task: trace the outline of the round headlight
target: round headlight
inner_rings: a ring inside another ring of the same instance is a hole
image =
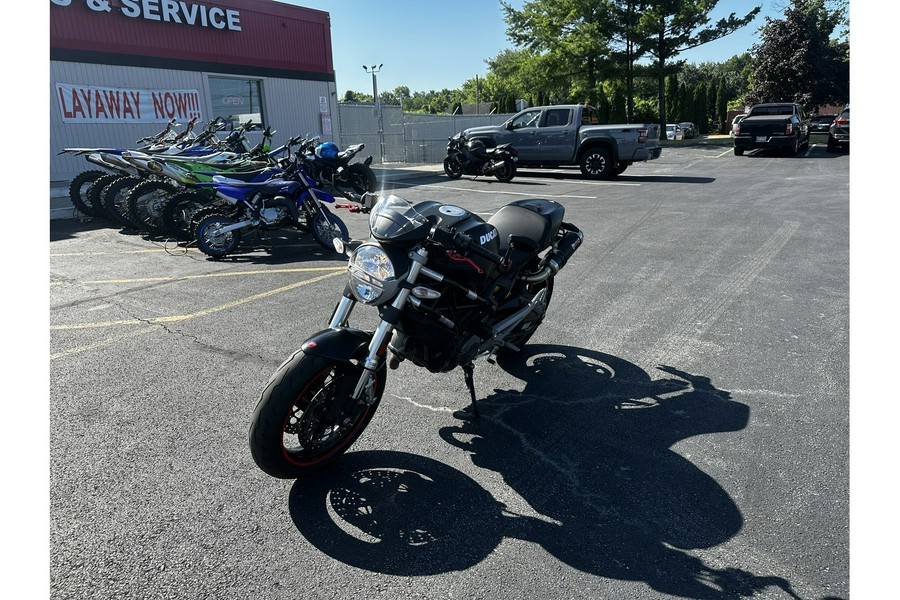
[[[349,266],[349,271],[351,283],[351,289],[355,297],[360,301],[367,304],[377,303],[383,294],[386,282],[393,282],[395,275],[394,267],[388,256],[380,246],[372,244],[364,244],[357,248],[350,257]]]

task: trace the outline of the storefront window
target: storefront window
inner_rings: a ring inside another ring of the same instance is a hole
[[[212,107],[212,116],[225,118],[233,129],[250,120],[255,125],[261,126],[265,123],[261,99],[261,82],[257,80],[217,77],[210,76],[208,81]]]

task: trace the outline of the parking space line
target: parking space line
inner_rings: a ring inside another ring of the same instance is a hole
[[[717,155],[713,156],[713,158],[720,158],[724,156],[729,154],[733,154],[733,149],[729,149]]]
[[[104,328],[109,327],[175,323],[206,316],[244,304],[265,298],[298,288],[308,284],[316,283],[343,273],[342,271],[336,271],[298,282],[279,288],[256,294],[217,306],[188,314],[163,317],[156,317],[141,319],[136,318],[102,322],[65,324],[61,325],[51,325],[50,330],[71,330]]]
[[[240,271],[234,272],[212,273],[200,275],[191,275],[179,277],[154,277],[104,280],[91,280],[82,282],[85,284],[110,284],[141,283],[171,281],[184,281],[198,279],[252,275],[312,272],[327,271],[344,271],[347,267],[346,265],[338,267],[317,267],[267,270]]]
[[[522,196],[535,196],[534,190],[527,192],[521,192],[501,191],[473,189],[433,184],[429,184],[428,187],[433,188],[444,189],[454,191],[461,191],[469,193],[495,194],[500,195],[500,194]],[[541,198],[579,199],[588,199],[597,200],[596,196],[557,195],[548,195],[540,194]],[[398,187],[417,187],[417,185],[411,184],[394,184]]]

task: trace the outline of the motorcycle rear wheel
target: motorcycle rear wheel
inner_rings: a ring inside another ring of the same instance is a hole
[[[333,239],[337,237],[346,243],[350,241],[348,230],[344,222],[337,216],[329,212],[323,207],[325,216],[318,213],[312,218],[310,225],[310,230],[316,242],[328,250],[335,251],[333,243]]]
[[[69,192],[70,200],[78,211],[87,216],[93,216],[92,207],[88,204],[87,193],[91,186],[97,179],[110,174],[108,171],[96,170],[88,170],[80,173],[74,177],[70,183]]]
[[[140,231],[145,231],[152,235],[166,235],[163,227],[161,211],[168,195],[178,190],[177,186],[169,182],[154,180],[148,180],[134,187],[128,195],[128,212],[129,218]]]
[[[168,197],[162,209],[162,217],[163,227],[167,234],[180,241],[187,241],[192,239],[192,217],[197,211],[210,203],[212,199],[211,195],[193,190],[189,190],[181,192],[176,192]]]
[[[298,478],[328,466],[343,454],[362,433],[371,420],[380,402],[386,378],[386,369],[383,364],[375,373],[375,399],[371,406],[361,399],[335,418],[329,419],[326,414],[332,404],[347,399],[339,394],[351,392],[360,372],[353,364],[315,356],[310,356],[298,350],[273,374],[266,386],[254,411],[249,432],[249,443],[252,456],[258,467],[271,476],[281,478]]]
[[[102,203],[102,195],[105,189],[122,177],[121,173],[117,174],[111,174],[105,175],[95,180],[88,189],[85,195],[87,205],[89,206],[92,216],[103,218],[108,218]]]
[[[377,188],[377,179],[375,174],[370,167],[362,163],[353,163],[347,167],[345,179],[350,185],[353,191],[358,194],[362,194],[368,192],[375,192]]]
[[[136,226],[123,214],[127,211],[127,205],[126,200],[132,188],[144,181],[142,178],[130,176],[122,176],[104,189],[101,196],[101,200],[102,208],[107,218],[117,225],[124,228],[132,228]]]
[[[218,230],[223,227],[236,223],[236,220],[221,213],[215,213],[206,217],[197,224],[196,235],[198,248],[205,254],[215,259],[222,258],[236,250],[241,240],[241,232],[238,228],[221,234]]]
[[[454,158],[448,157],[443,160],[443,168],[448,177],[452,179],[457,179],[461,177],[463,173],[462,165]]]
[[[516,173],[516,163],[509,158],[504,158],[503,163],[503,167],[495,171],[494,174],[497,179],[502,182],[508,182],[512,180]]]

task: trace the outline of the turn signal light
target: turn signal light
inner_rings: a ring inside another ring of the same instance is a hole
[[[640,128],[637,130],[639,135],[639,140],[638,138],[639,143],[644,143],[647,141],[648,133],[648,129],[644,128]]]

